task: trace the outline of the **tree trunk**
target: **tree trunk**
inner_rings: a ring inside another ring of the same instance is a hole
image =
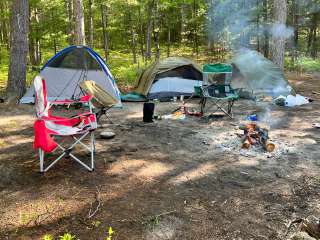
[[[34,35],[35,35],[33,27],[33,20],[34,16],[33,11],[30,7],[29,10],[29,57],[31,65],[36,65],[35,61],[35,39]]]
[[[92,49],[93,47],[94,32],[93,15],[93,0],[89,0],[88,2],[89,8],[89,45]]]
[[[83,0],[75,0],[75,19],[76,37],[76,44],[79,45],[85,45],[85,30],[84,19],[83,4]]]
[[[7,1],[0,1],[0,22],[1,41],[1,42],[6,45],[9,50],[10,42],[9,24],[9,20],[7,16],[7,12],[9,8],[8,3]]]
[[[171,29],[169,25],[168,25],[167,40],[167,57],[170,57],[170,52],[171,38]]]
[[[145,55],[144,50],[144,39],[145,41],[144,37],[144,35],[145,37],[143,24],[141,10],[141,6],[139,6],[139,23],[140,39],[139,37],[140,41],[140,50],[141,56],[144,62]]]
[[[308,53],[309,53],[311,57],[315,59],[317,56],[317,34],[318,22],[320,18],[320,13],[316,13],[318,12],[312,14],[310,27],[308,41]]]
[[[293,66],[297,57],[297,50],[299,34],[298,17],[298,8],[296,0],[292,0],[292,26],[294,30],[294,35],[292,40],[291,53],[291,63]]]
[[[186,3],[182,3],[181,6],[181,33],[180,31],[181,39],[181,43],[182,45],[186,44],[188,40],[187,39],[187,23],[186,25],[187,19],[187,5]]]
[[[74,21],[73,1],[71,0],[66,0],[65,5],[66,5],[66,9],[68,18],[67,30],[68,40],[69,45],[73,45],[74,43]]]
[[[298,0],[291,0],[293,1],[292,5],[293,3],[293,20],[294,36],[294,42],[295,48],[297,48],[299,39],[299,20],[300,16],[299,7],[297,3]]]
[[[157,31],[154,31],[154,37],[155,41],[154,39],[156,51],[155,52],[155,58],[157,61],[160,57],[160,47],[159,34],[159,30],[155,30]]]
[[[197,59],[198,57],[198,52],[199,54],[198,47],[198,34],[197,17],[198,13],[196,12],[198,11],[197,8],[197,4],[196,0],[193,0],[193,19],[194,23],[193,30],[193,52],[196,53]]]
[[[41,60],[40,44],[39,33],[39,28],[38,30],[39,22],[38,9],[36,8],[32,11],[33,10],[29,10],[30,12],[30,16],[29,23],[30,21],[29,28],[29,33],[30,31],[29,38],[29,54],[31,65],[36,66],[40,64]],[[35,22],[34,27],[32,23],[32,22],[34,21]]]
[[[285,67],[284,66],[285,48],[286,38],[282,32],[285,28],[287,15],[287,1],[285,0],[274,0],[274,22],[272,34],[272,61],[276,64],[281,68]]]
[[[131,16],[131,12],[129,10],[128,16],[130,28],[131,42],[131,47],[133,58],[133,63],[136,64],[137,62],[136,45],[136,35],[135,26]]]
[[[53,48],[56,55],[57,53],[57,44],[56,35],[54,30],[55,16],[54,9],[52,9],[51,12],[51,24],[52,28],[51,32],[52,32],[51,36],[53,43]]]
[[[210,6],[208,10],[209,19],[209,29],[210,27],[208,38],[207,47],[207,51],[210,53],[211,57],[214,53],[215,44],[214,39],[214,17],[212,12],[214,8],[215,4],[215,2],[214,0],[210,0]]]
[[[158,1],[156,0],[154,2],[154,10],[153,14],[154,18],[153,31],[155,47],[156,49],[155,54],[155,58],[157,61],[160,57],[160,41],[159,37],[160,33],[160,23],[158,11]]]
[[[40,21],[39,16],[38,9],[36,9],[36,14],[35,19],[37,24],[36,29],[35,47],[35,55],[36,65],[39,65],[41,62],[42,57],[41,50],[40,39],[39,24]]]
[[[108,22],[107,10],[107,6],[101,4],[101,18],[103,30],[103,34],[104,50],[105,60],[107,61],[109,54],[109,47],[108,34],[107,30]]]
[[[154,5],[154,0],[150,0],[149,3],[148,20],[147,32],[146,41],[146,60],[151,58],[151,38],[153,22],[153,10],[155,3]]]
[[[22,97],[25,91],[26,81],[27,60],[28,52],[28,42],[29,20],[29,0],[13,0],[12,3],[11,14],[12,12],[10,29],[12,29],[11,36],[10,62],[9,65],[8,79],[6,92],[8,101],[11,102],[17,101],[18,99]]]
[[[132,40],[132,49],[133,59],[133,63],[135,64],[137,63],[137,59],[136,46],[136,34],[134,30],[134,29],[131,30]]]
[[[258,10],[257,17],[256,25],[256,29],[257,33],[256,31],[257,45],[256,49],[259,53],[260,51],[260,18],[261,18],[259,10]],[[256,5],[257,9],[261,8],[260,7],[260,1],[258,0],[256,1]]]
[[[240,47],[248,48],[250,44],[249,41],[249,37],[248,33],[245,28],[243,28],[240,34]],[[248,7],[250,8],[251,7],[251,3],[247,3],[249,2],[245,0],[242,0],[241,5],[242,5],[240,11],[245,12],[246,12]]]
[[[266,30],[264,30],[264,44],[263,51],[264,57],[269,58],[269,32]],[[264,18],[264,22],[267,23],[269,22],[268,5],[270,4],[268,4],[268,0],[263,0],[263,4]]]
[[[315,28],[313,32],[312,41],[311,53],[311,57],[314,59],[316,59],[318,54],[316,53],[318,53],[317,49],[318,51],[317,44],[317,28]]]

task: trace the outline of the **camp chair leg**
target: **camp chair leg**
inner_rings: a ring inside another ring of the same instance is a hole
[[[220,111],[222,112],[232,119],[233,119],[233,116],[232,109],[234,101],[228,101],[228,103],[222,102],[219,100],[215,100],[217,101],[213,101],[211,105],[208,107],[206,108],[208,109],[214,106],[216,107],[216,110],[212,112],[212,114],[218,111]],[[203,98],[200,103],[201,105],[201,111],[204,111],[201,113],[204,113],[206,103],[207,99],[205,98]],[[229,104],[226,106],[224,105]],[[226,108],[228,109],[225,109]]]
[[[89,167],[89,166],[84,163],[74,155],[70,153],[70,157],[71,157],[77,162],[89,171],[92,171],[93,169]]]
[[[109,120],[110,124],[113,124],[113,122],[107,114],[106,112],[105,114],[106,118]]]
[[[113,122],[108,115],[108,110],[111,108],[103,108],[99,110],[96,114],[97,118],[97,122],[99,123],[101,122],[100,119],[104,114],[111,125],[112,123],[113,125]]]
[[[94,161],[95,145],[95,139],[94,132],[91,132],[91,137],[90,135],[91,141],[91,168],[92,170],[90,171],[94,170]]]
[[[60,156],[53,161],[47,168],[45,168],[43,172],[46,172],[52,167],[61,159],[62,159],[63,155],[64,157],[66,153],[64,151]]]
[[[39,153],[40,165],[40,173],[43,173],[44,171],[44,165],[43,167],[44,163],[44,151],[41,149],[39,149]]]
[[[206,101],[207,101],[205,97],[202,97],[200,101],[200,110],[201,114],[204,114],[205,110]]]
[[[83,134],[80,138],[76,138],[74,135],[73,138],[75,141],[70,147],[66,148],[64,147],[60,144],[58,144],[58,149],[59,147],[62,151],[61,155],[54,160],[54,161],[50,163],[50,165],[45,168],[44,165],[44,154],[45,154],[43,150],[39,149],[40,167],[40,172],[42,173],[46,172],[65,156],[69,156],[89,171],[93,171],[94,169],[94,162],[95,142],[94,133],[93,131]],[[91,159],[90,160],[90,166],[89,166],[83,162],[70,152],[78,143],[88,151],[90,152]],[[90,132],[90,147],[81,142]]]
[[[230,101],[228,101],[227,111],[224,106],[226,104],[223,104],[219,105],[217,101],[216,105],[218,109],[219,110],[226,114],[230,119],[233,119],[232,112],[231,114],[231,109],[232,105],[230,105]]]
[[[231,116],[232,119],[233,117],[233,111],[232,110],[234,103],[233,99],[232,101],[229,101],[228,104],[228,112]]]

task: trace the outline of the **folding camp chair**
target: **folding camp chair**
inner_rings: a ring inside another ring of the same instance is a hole
[[[88,95],[83,97],[77,101],[66,100],[62,101],[49,102],[47,101],[45,80],[38,76],[34,79],[34,85],[36,96],[36,100],[35,102],[37,119],[34,125],[35,135],[34,148],[39,149],[40,167],[40,172],[42,173],[47,171],[52,167],[60,160],[64,157],[71,158],[80,164],[89,171],[94,171],[94,161],[95,143],[94,132],[97,127],[97,122],[95,114],[92,111],[91,102],[91,97]],[[66,105],[73,104],[76,103],[89,104],[90,111],[82,113],[70,118],[54,116],[51,114],[50,110],[53,105]],[[87,164],[82,161],[72,153],[76,145],[80,145],[86,150],[90,152],[91,159],[89,164]],[[44,160],[45,153],[56,152],[59,148],[63,152],[45,168]],[[68,137],[74,141],[70,146],[66,147],[63,140]],[[88,146],[82,141],[88,136],[90,136],[90,140]],[[60,143],[56,142],[61,139]]]
[[[233,117],[233,113],[232,109],[235,101],[239,99],[239,97],[235,90],[231,88],[230,84],[226,84],[228,78],[230,78],[232,71],[231,65],[223,64],[208,64],[203,66],[203,74],[204,78],[202,87],[197,91],[200,92],[201,101],[200,102],[200,110],[203,115],[206,110],[210,109],[211,107],[215,107],[215,109],[212,113],[219,111],[223,113],[232,119]],[[218,79],[218,83],[209,84],[209,74],[218,74],[218,78],[220,78],[220,84]],[[221,84],[221,77],[223,82]]]
[[[231,87],[230,85],[212,85],[208,86],[205,86],[201,87],[201,90],[202,94],[200,102],[201,110],[200,110],[203,115],[207,109],[209,109],[214,106],[216,107],[215,111],[209,113],[214,113],[218,111],[221,111],[232,119],[233,117],[233,113],[232,108],[234,104],[235,101],[239,99],[239,97]],[[207,102],[210,101],[211,105]]]
[[[107,117],[110,122],[112,122],[108,116],[107,113],[109,109],[110,109],[118,103],[118,100],[111,95],[107,92],[98,84],[94,81],[90,80],[87,80],[80,83],[80,87],[82,91],[91,96],[92,96],[92,102],[93,106],[97,109],[96,113],[97,121],[100,122],[100,118],[104,115]]]

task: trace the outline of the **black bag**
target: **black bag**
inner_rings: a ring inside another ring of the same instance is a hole
[[[144,122],[148,123],[153,122],[153,117],[154,113],[155,105],[154,103],[144,103],[143,112],[143,122]]]

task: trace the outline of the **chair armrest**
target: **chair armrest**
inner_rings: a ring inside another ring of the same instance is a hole
[[[79,119],[82,117],[87,117],[93,115],[95,115],[95,113],[87,112],[83,113],[82,113],[69,117],[52,116],[48,117],[44,116],[39,118],[38,119],[46,121],[61,122],[68,120]]]
[[[70,99],[62,100],[57,100],[49,103],[52,105],[68,105],[80,103],[89,103],[91,101],[92,97],[93,96],[86,95],[77,100],[68,100]]]

